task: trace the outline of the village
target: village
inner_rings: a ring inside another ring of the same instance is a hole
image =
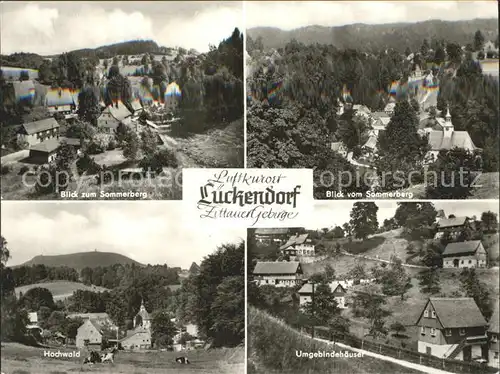
[[[156,51],[137,54],[117,54],[109,58],[98,58],[94,55],[70,52],[54,57],[40,57],[39,69],[30,69],[14,66],[17,57],[23,65],[22,54],[5,57],[1,65],[2,151],[2,195],[3,199],[92,198],[105,195],[112,199],[181,199],[181,168],[186,167],[236,167],[243,163],[242,145],[243,131],[241,115],[236,115],[235,103],[228,103],[223,110],[219,99],[216,104],[211,80],[226,80],[224,95],[235,89],[234,77],[227,74],[220,76],[219,71],[224,65],[218,66],[212,62],[218,52],[200,53],[193,49],[153,47],[145,41],[131,41],[107,47],[124,50],[151,49]],[[240,39],[238,30],[232,37]],[[185,86],[186,94],[178,82]]]
[[[309,337],[342,343],[347,349],[362,349],[395,358],[454,372],[496,372],[499,366],[498,266],[499,262],[499,251],[497,214],[489,211],[475,216],[460,216],[460,204],[446,214],[443,209],[435,210],[431,203],[399,203],[395,215],[369,230],[355,218],[360,211],[377,211],[361,204],[376,204],[372,203],[354,203],[351,222],[333,227],[314,230],[301,228],[255,229],[249,233],[249,258],[252,274],[248,284],[258,287],[255,293],[276,302],[268,304],[250,300],[249,303],[279,318]]]

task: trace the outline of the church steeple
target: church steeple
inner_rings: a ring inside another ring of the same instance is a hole
[[[449,105],[447,105],[447,112],[445,118],[446,122],[451,124],[451,116],[449,108]]]

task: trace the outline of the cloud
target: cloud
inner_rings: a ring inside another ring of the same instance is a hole
[[[245,229],[230,229],[222,230],[216,225],[205,224],[201,227],[187,226],[182,218],[182,202],[169,202],[155,202],[98,204],[64,203],[2,202],[2,235],[7,239],[12,256],[10,264],[15,265],[26,261],[37,255],[55,255],[96,250],[120,253],[142,263],[160,264],[165,263],[171,266],[187,267],[194,261],[200,263],[203,257],[214,252],[217,247],[226,243],[237,243],[245,238]]]
[[[358,23],[374,24],[404,22],[417,22],[431,19],[454,20],[464,20],[476,18],[494,18],[498,17],[497,3],[493,1],[355,1],[330,2],[285,2],[246,2],[246,28],[261,26],[275,27],[285,30],[289,30],[312,25],[325,26],[337,26]],[[280,17],[276,15],[287,15]]]
[[[178,2],[163,3],[163,7],[159,7],[157,2],[130,2],[126,4],[97,2],[72,2],[71,7],[65,2],[51,2],[38,4],[2,4],[2,28],[1,33],[2,53],[27,52],[48,55],[84,48],[95,48],[101,46],[130,40],[149,39],[168,47],[180,46],[187,49],[194,48],[201,52],[207,52],[210,44],[218,45],[223,39],[229,37],[236,26],[244,30],[242,7],[231,4],[215,6],[211,4],[196,3],[188,7]]]

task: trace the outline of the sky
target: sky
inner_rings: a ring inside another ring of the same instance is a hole
[[[193,261],[200,264],[203,257],[214,252],[219,245],[229,243],[237,244],[246,238],[246,229],[222,229],[208,223],[194,227],[187,227],[186,221],[181,219],[183,206],[182,201],[154,202],[101,202],[96,203],[82,202],[11,202],[3,201],[1,205],[1,233],[8,242],[8,247],[12,257],[7,265],[17,265],[29,260],[37,255],[56,255],[90,251],[115,252],[129,257],[143,264],[166,264],[173,267],[189,268]]]
[[[302,1],[288,2],[282,1],[270,2],[266,1],[246,3],[245,18],[246,29],[261,26],[279,28],[285,30],[291,30],[297,28],[314,25],[321,26],[338,26],[356,23],[377,24],[403,22],[415,22],[433,19],[438,19],[451,21],[458,20],[465,20],[477,18],[498,18],[498,6],[497,1],[491,0],[489,1],[335,1]]]
[[[6,2],[2,1],[0,5],[1,9],[0,49],[2,54],[10,54],[16,52],[29,52],[44,55],[56,54],[82,48],[93,48],[109,44],[131,40],[144,39],[152,39],[162,46],[169,47],[179,46],[188,49],[193,48],[201,52],[209,51],[209,44],[217,45],[224,39],[230,36],[235,27],[244,30],[243,7],[241,2],[162,1],[140,1],[108,2],[100,1],[44,2]]]
[[[352,201],[323,201],[315,203],[312,215],[309,219],[310,223],[307,229],[321,229],[326,227],[331,228],[335,226],[341,226],[350,220],[350,215],[354,202]],[[471,217],[475,215],[479,220],[482,213],[486,211],[490,211],[499,214],[499,210],[498,201],[490,201],[486,200],[484,201],[434,201],[433,204],[436,210],[443,209],[446,215],[454,214],[456,216],[466,216]],[[380,226],[385,219],[389,219],[394,216],[397,206],[397,201],[379,201],[375,202],[379,209],[377,213],[377,219]]]

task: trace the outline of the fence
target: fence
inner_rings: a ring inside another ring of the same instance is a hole
[[[335,339],[337,341],[353,347],[369,351],[402,360],[435,368],[458,373],[484,374],[489,373],[495,373],[499,370],[480,363],[447,359],[443,359],[433,356],[380,343],[364,340],[351,335],[345,335],[344,337]],[[315,327],[315,335],[324,339],[331,340],[331,335],[328,329],[323,327]]]

